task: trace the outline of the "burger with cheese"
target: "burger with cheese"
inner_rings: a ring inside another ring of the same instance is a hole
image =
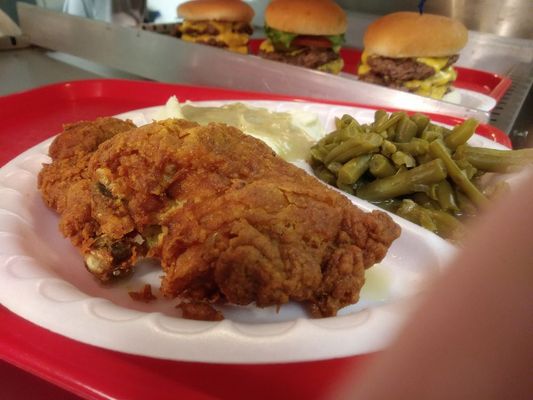
[[[249,37],[254,32],[250,23],[254,16],[254,11],[249,5],[240,0],[193,0],[180,5],[177,10],[178,16],[185,19],[178,27],[181,39],[186,41],[209,45],[230,50],[238,53],[247,54]]]
[[[341,47],[344,42],[344,35],[347,25],[346,16],[343,10],[332,0],[275,0],[270,3],[265,11],[265,32],[268,39],[261,43],[259,55],[267,59],[337,74],[342,70],[344,63],[339,53]]]
[[[361,80],[404,90],[422,95],[440,99],[448,92],[457,75],[453,65],[459,57],[458,53],[466,44],[468,37],[468,32],[464,25],[457,21],[443,16],[413,12],[397,12],[382,17],[372,23],[368,28],[364,36],[364,50],[358,70],[358,74]]]

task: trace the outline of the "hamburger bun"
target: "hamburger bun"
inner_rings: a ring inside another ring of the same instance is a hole
[[[190,21],[204,21],[209,20],[231,22],[245,22],[250,23],[255,14],[252,8],[247,4],[240,0],[194,0],[181,4],[177,9],[178,16]]]
[[[303,35],[337,35],[345,33],[347,26],[346,13],[333,0],[277,0],[271,2],[265,10],[265,22],[270,27],[280,31],[295,33]]]
[[[397,12],[382,17],[373,22],[368,28],[364,36],[364,43],[365,51],[370,55],[376,55],[395,58],[414,57],[444,57],[456,54],[465,46],[468,38],[468,32],[464,25],[458,21],[444,16],[414,12]]]

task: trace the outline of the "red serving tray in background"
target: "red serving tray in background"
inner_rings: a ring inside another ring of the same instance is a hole
[[[299,398],[314,399],[322,397],[349,368],[352,372],[352,379],[357,379],[356,373],[373,355],[304,363],[258,365],[225,365],[170,361],[125,354],[87,345],[48,331],[21,318],[0,305],[0,358],[44,379],[83,397],[97,399],[110,398],[133,399],[163,398],[206,399],[220,398],[247,399]],[[16,94],[0,97],[0,166],[25,150],[59,132],[62,124],[84,119],[90,119],[165,103],[169,96],[175,95],[181,100],[273,100],[320,101],[311,99],[211,88],[137,81],[113,80],[89,80],[55,84]],[[510,147],[510,141],[504,133],[493,127],[481,124],[477,132]],[[429,114],[433,120],[452,125],[462,121],[458,118]],[[329,104],[340,104],[364,107],[364,105],[324,101]]]
[[[512,82],[509,78],[488,72],[456,66],[455,68],[458,74],[454,86],[487,95],[499,101],[510,87]],[[361,56],[361,50],[354,48],[343,47],[340,52],[345,64],[342,72],[357,75],[357,68],[359,64]],[[251,54],[258,54],[260,43],[265,39],[252,39],[249,44]]]

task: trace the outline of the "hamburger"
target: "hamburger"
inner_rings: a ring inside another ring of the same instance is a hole
[[[183,40],[191,42],[209,45],[230,50],[238,53],[247,54],[249,37],[253,33],[253,29],[250,23],[254,16],[254,11],[249,5],[240,0],[195,0],[183,3],[177,8],[178,16],[185,20],[178,27],[179,36]]]
[[[453,65],[458,59],[460,50],[465,46],[468,38],[468,31],[462,23],[447,17],[429,14],[420,14],[416,12],[397,12],[382,17],[373,22],[366,31],[364,37],[364,50],[358,70],[358,74],[361,80],[404,90],[425,96],[440,99],[448,92],[457,75]]]
[[[265,31],[267,38],[260,46],[259,56],[268,59],[336,74],[342,70],[344,63],[339,53],[344,40],[344,35],[347,26],[346,15],[337,4],[330,0],[275,0],[270,3],[265,11]]]

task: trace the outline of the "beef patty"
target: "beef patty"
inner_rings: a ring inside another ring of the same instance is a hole
[[[308,68],[315,69],[339,58],[339,55],[330,48],[302,47],[298,52],[260,52],[260,56],[267,59]]]
[[[371,69],[369,73],[361,76],[361,80],[374,83],[386,84],[393,87],[401,86],[402,82],[413,80],[424,80],[435,74],[435,69],[418,61],[414,58],[393,58],[377,56],[370,56],[367,62]],[[457,55],[452,55],[449,58],[445,68],[456,62],[459,56]]]

